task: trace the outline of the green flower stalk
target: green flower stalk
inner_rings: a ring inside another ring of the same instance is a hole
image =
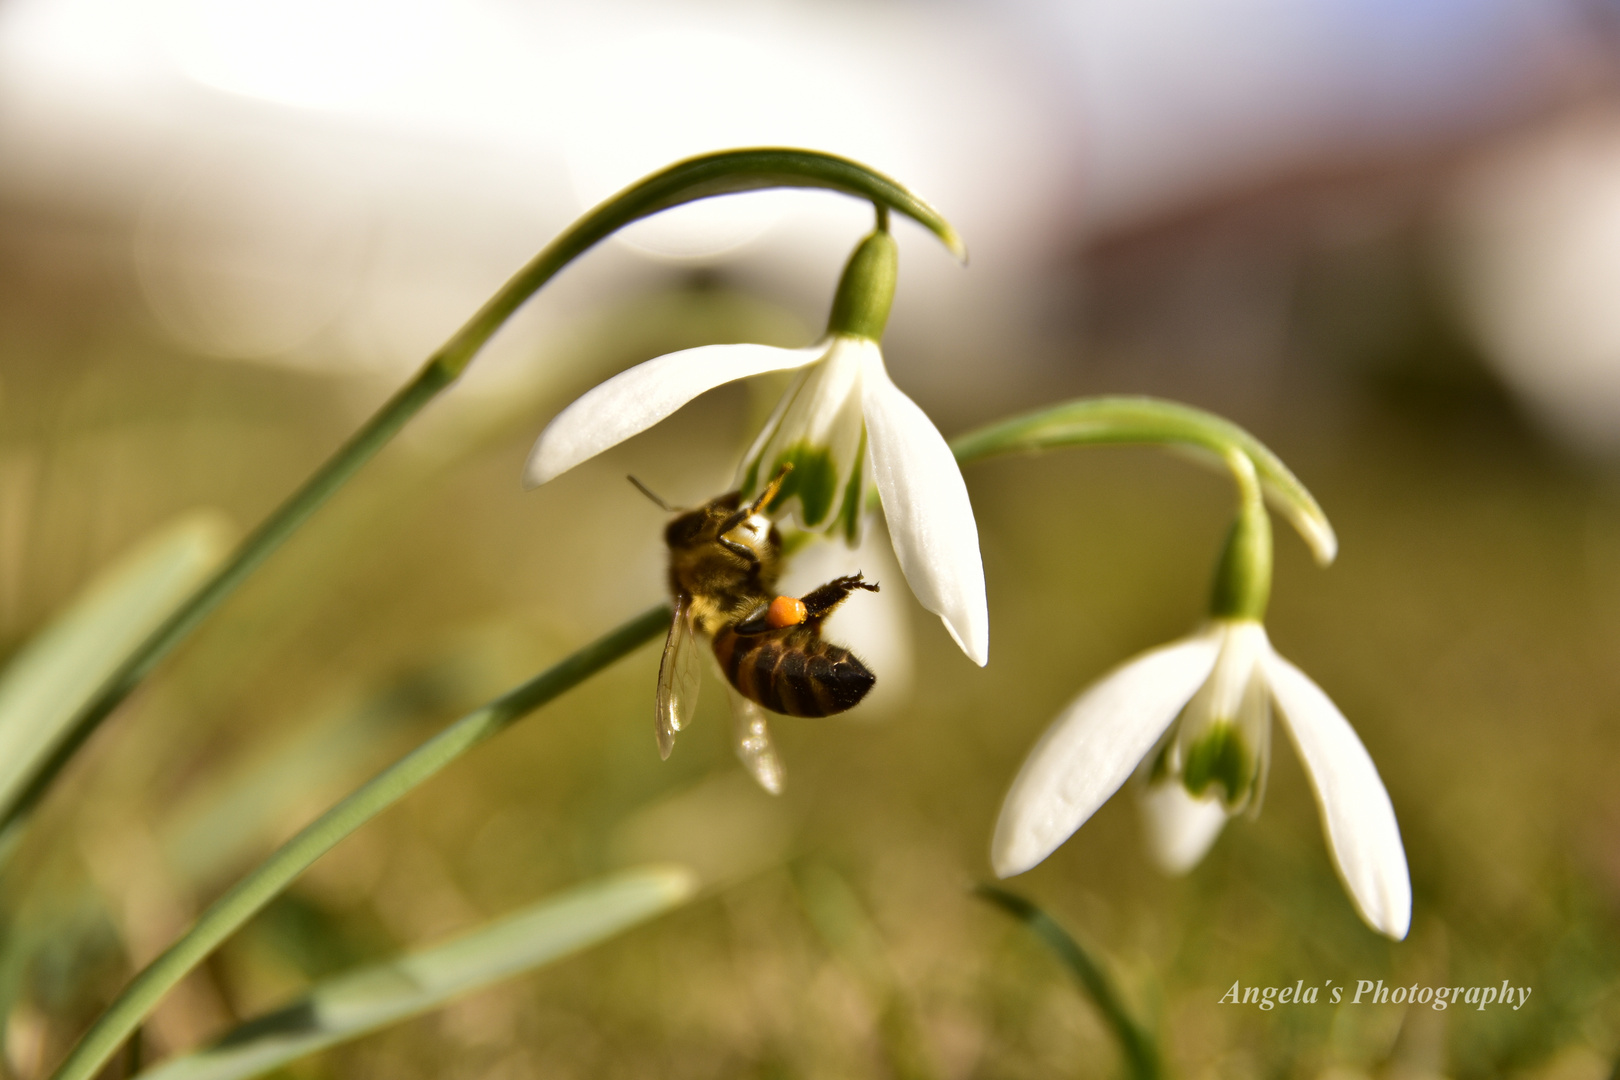
[[[1034,454],[1062,447],[1109,445],[1155,445],[1182,451],[1197,461],[1223,471],[1230,469],[1230,452],[1237,451],[1251,460],[1267,504],[1294,527],[1320,566],[1331,565],[1337,553],[1337,535],[1313,496],[1273,451],[1243,428],[1217,415],[1181,403],[1144,396],[1103,396],[1071,400],[985,425],[952,441],[953,450],[962,464],[1010,454]]]

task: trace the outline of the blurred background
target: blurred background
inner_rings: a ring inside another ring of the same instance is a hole
[[[1392,945],[1361,925],[1334,876],[1304,774],[1280,737],[1263,814],[1231,825],[1202,866],[1174,881],[1150,869],[1129,798],[1117,798],[1047,863],[1013,883],[1105,956],[1185,1077],[1610,1077],[1620,1040],[1620,107],[1620,8],[1608,0],[1080,0],[552,4],[511,0],[0,0],[0,650],[13,651],[119,556],[182,514],[209,507],[244,529],[260,519],[515,269],[586,207],[672,158],[742,144],[797,144],[856,157],[904,181],[949,216],[973,251],[965,270],[916,227],[898,226],[904,270],[885,349],[892,374],[950,436],[1018,409],[1089,393],[1152,392],[1225,413],[1274,447],[1321,499],[1343,546],[1326,572],[1281,530],[1270,635],[1350,716],[1386,779],[1406,840],[1416,894],[1412,936]],[[777,722],[788,793],[772,801],[734,763],[719,688],[666,764],[649,732],[657,649],[648,647],[454,767],[337,849],[169,999],[143,1034],[151,1057],[185,1049],[346,966],[444,937],[604,870],[653,857],[691,862],[709,886],[697,903],[592,952],[292,1068],[295,1077],[1104,1077],[1120,1070],[1106,1032],[1050,957],[966,890],[987,875],[988,834],[1004,788],[1048,719],[1104,669],[1195,626],[1231,497],[1222,480],[1152,451],[1116,448],[971,467],[995,632],[991,666],[980,672],[914,604],[838,630],[871,657],[886,695],[843,719]],[[717,199],[660,215],[585,256],[515,318],[468,373],[286,548],[107,724],[54,791],[0,884],[0,988],[8,1076],[42,1076],[111,995],[229,883],[332,800],[457,715],[660,599],[662,516],[621,479],[632,471],[674,503],[720,493],[776,386],[730,386],[538,492],[517,482],[528,445],[555,410],[608,374],[659,353],[716,340],[805,344],[819,334],[838,269],[872,211],[833,194],[796,192]],[[1534,987],[1521,1011],[1218,1006],[1228,985],[1361,980]],[[905,592],[874,554],[886,601]]]

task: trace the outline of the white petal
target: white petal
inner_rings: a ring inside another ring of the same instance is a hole
[[[870,358],[863,381],[863,405],[875,485],[878,489],[897,558],[912,592],[923,607],[939,615],[952,636],[970,659],[983,667],[988,658],[988,618],[983,570],[975,520],[961,472],[946,442],[924,412],[892,383],[875,352]]]
[[[1003,803],[992,845],[992,867],[1003,878],[1031,869],[1060,845],[1114,793],[1147,754],[1213,669],[1218,649],[1217,641],[1206,634],[1145,653],[1116,669],[1089,688],[1054,721],[1026,759]]]
[[[770,737],[765,711],[757,704],[728,688],[733,717],[734,747],[738,758],[761,787],[771,795],[780,795],[783,789],[784,771]]]
[[[1274,698],[1314,787],[1334,862],[1361,915],[1372,927],[1397,940],[1405,938],[1410,925],[1411,891],[1407,862],[1392,805],[1371,758],[1350,725],[1326,694],[1295,666],[1272,652],[1264,661]]]
[[[801,367],[821,357],[825,348],[820,344],[800,349],[785,349],[753,344],[710,345],[665,355],[635,366],[597,385],[554,417],[537,440],[525,468],[525,486],[538,486],[660,421],[703,392],[730,381],[767,372]]]
[[[1180,875],[1189,871],[1202,859],[1214,842],[1229,816],[1219,798],[1194,798],[1181,783],[1173,779],[1148,786],[1141,797],[1149,850],[1155,862],[1167,874]]]

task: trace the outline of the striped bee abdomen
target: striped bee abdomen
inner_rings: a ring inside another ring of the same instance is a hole
[[[875,684],[875,676],[848,650],[822,639],[815,625],[801,626],[741,635],[729,626],[715,636],[713,649],[726,678],[740,693],[770,711],[801,717],[822,717],[846,711],[858,703]]]

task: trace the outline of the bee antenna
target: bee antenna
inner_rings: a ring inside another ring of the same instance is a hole
[[[630,475],[626,478],[644,495],[655,504],[665,511],[671,513],[680,513],[681,509],[670,506],[660,497],[634,476]]]
[[[783,462],[779,471],[763,492],[756,499],[749,508],[749,514],[758,513],[761,508],[769,504],[781,488],[787,476],[792,470],[793,466],[791,462]]]

